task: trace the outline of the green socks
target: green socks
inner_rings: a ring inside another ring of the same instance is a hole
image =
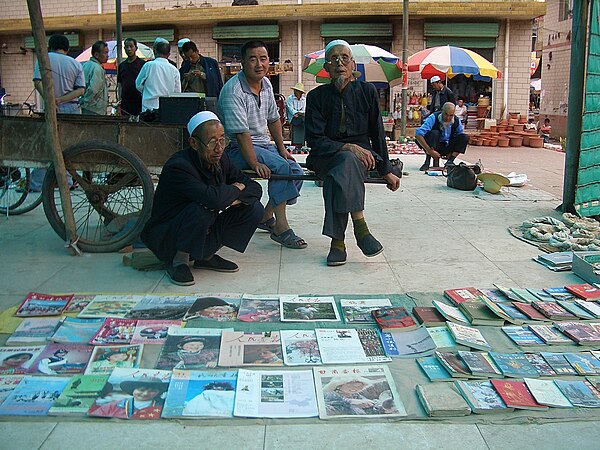
[[[344,240],[342,240],[332,239],[331,244],[331,248],[340,249],[338,250],[345,251],[346,249],[346,248]]]
[[[353,223],[354,233],[356,240],[359,241],[363,239],[366,236],[370,234],[367,224],[364,218],[364,217],[360,219],[353,219]]]

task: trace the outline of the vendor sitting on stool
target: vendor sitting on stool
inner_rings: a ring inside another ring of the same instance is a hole
[[[468,137],[464,132],[464,128],[461,122],[455,115],[455,105],[450,102],[445,102],[441,111],[430,114],[421,127],[416,130],[416,144],[425,151],[426,155],[425,162],[420,168],[421,171],[429,170],[431,158],[433,158],[434,167],[438,167],[440,156],[447,156],[447,161],[446,165],[453,163],[456,156],[465,153],[468,142]]]
[[[157,257],[167,265],[167,273],[173,283],[179,285],[194,285],[194,278],[189,267],[189,261],[194,260],[193,268],[236,273],[238,265],[215,254],[223,245],[240,252],[244,252],[264,213],[264,209],[260,201],[262,194],[261,186],[237,169],[224,152],[226,141],[223,126],[216,115],[209,111],[202,111],[193,116],[187,124],[191,146],[174,154],[164,165],[155,194],[151,216],[141,235],[142,240]]]

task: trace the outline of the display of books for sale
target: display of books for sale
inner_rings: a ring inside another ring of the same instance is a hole
[[[428,357],[415,358],[417,363],[431,382],[440,381],[453,381],[453,378],[450,374],[439,361],[436,357],[432,356]]]
[[[362,363],[385,362],[391,361],[390,357],[386,355],[378,333],[373,329],[316,329],[315,331],[323,364],[341,364]]]
[[[530,320],[535,321],[546,322],[548,323],[552,321],[546,316],[540,312],[530,304],[519,302],[512,302],[512,305],[519,311],[529,318]]]
[[[596,318],[596,316],[590,313],[584,309],[579,306],[576,301],[568,300],[557,300],[556,302],[566,310],[579,318],[584,320],[588,320]]]
[[[414,330],[402,332],[395,332],[389,333],[381,332],[381,340],[386,354],[391,357],[410,358],[428,356],[433,354],[437,347],[426,327],[422,326]]]
[[[506,405],[510,408],[530,410],[547,410],[549,406],[543,405],[538,403],[529,391],[525,383],[520,381],[502,380],[495,379],[490,381],[494,388],[498,393]]]
[[[280,304],[278,296],[256,296],[244,295],[241,302],[237,319],[244,322],[276,322],[280,321]]]
[[[487,353],[481,352],[458,351],[458,355],[465,364],[470,372],[472,377],[479,378],[501,377],[502,373],[491,359]]]
[[[524,381],[531,394],[538,403],[544,405],[555,408],[572,408],[573,406],[560,390],[555,383],[551,380],[534,379],[530,378],[524,378]]]
[[[419,323],[427,327],[436,327],[445,326],[447,319],[442,315],[439,312],[435,307],[420,307],[414,306],[412,312]]]
[[[450,322],[446,325],[457,343],[473,348],[481,350],[491,350],[492,347],[484,337],[480,330],[476,328],[462,325]]]
[[[108,379],[108,387],[104,389],[89,410],[87,415],[101,417],[110,417],[127,419],[154,420],[160,419],[165,397],[169,386],[171,371],[151,369],[135,369],[115,368]]]
[[[71,378],[65,377],[39,376],[25,376],[17,386],[8,396],[0,406],[0,415],[37,416],[46,416],[53,403],[57,400],[62,392]]]
[[[284,363],[291,366],[298,365],[309,365],[322,364],[321,358],[316,335],[314,330],[281,330],[280,335],[282,344]]]
[[[458,306],[459,304],[467,301],[478,300],[482,295],[480,291],[473,287],[468,287],[464,288],[460,288],[444,290],[444,295],[454,306]]]
[[[517,325],[521,325],[526,322],[530,321],[531,319],[522,313],[510,303],[493,303],[488,300],[482,300],[491,311],[498,316],[502,318],[506,321],[513,324]]]
[[[532,353],[526,353],[525,357],[529,362],[536,370],[539,374],[540,377],[553,377],[557,376],[557,374],[541,355]]]
[[[462,324],[469,324],[468,318],[456,307],[440,302],[434,299],[432,302],[434,306],[439,312],[439,313],[449,321]]]
[[[529,291],[527,289],[517,288],[511,288],[511,290],[522,302],[530,304],[533,302],[538,301],[539,299]]]
[[[467,347],[458,344],[446,326],[441,326],[439,327],[431,327],[427,328],[427,331],[431,337],[435,344],[437,350],[441,351],[456,350],[462,349],[466,351]]]
[[[565,353],[564,355],[566,359],[579,375],[590,376],[600,375],[600,360],[590,354],[591,353],[584,352],[580,353]]]
[[[503,326],[502,330],[513,342],[519,346],[545,345],[545,343],[538,335],[534,333],[526,326]]]
[[[96,294],[75,294],[69,303],[64,311],[64,314],[77,314],[81,312],[96,296]]]
[[[238,374],[234,408],[234,416],[243,417],[272,418],[291,418],[314,417],[319,415],[312,370],[289,370],[281,371],[275,370],[267,371],[239,369]]]
[[[552,368],[556,373],[558,375],[577,375],[577,372],[571,365],[567,360],[564,353],[543,352],[539,354],[544,358],[544,359]]]
[[[584,346],[593,345],[591,346],[600,345],[600,330],[589,323],[571,322],[557,322],[554,326],[561,332],[573,340],[578,344]]]
[[[527,289],[531,294],[535,296],[537,300],[544,301],[554,301],[558,300],[549,294],[543,289],[527,288]]]
[[[555,383],[560,390],[573,406],[589,408],[600,408],[600,400],[585,382],[580,380],[575,381],[567,380],[555,380]]]
[[[88,343],[96,334],[104,322],[104,318],[88,319],[75,318],[69,317],[65,317],[62,321],[55,333],[51,337],[49,341],[67,343]]]
[[[472,375],[466,364],[464,362],[457,354],[448,352],[435,352],[436,357],[440,363],[448,372],[453,378],[468,378]]]
[[[514,411],[513,407],[509,409],[493,387],[490,381],[469,381],[455,380],[455,386],[466,401],[474,414],[484,414],[498,412]]]
[[[581,300],[577,300],[576,299],[575,304],[589,313],[595,317],[593,318],[600,318],[600,306],[597,302],[591,301]]]
[[[480,288],[478,289],[483,295],[483,296],[494,303],[507,302],[509,301],[509,298],[504,295],[499,289],[484,289]]]
[[[493,361],[494,361],[505,377],[520,378],[526,377],[535,378],[539,377],[539,374],[534,366],[528,360],[523,353],[504,353],[490,352],[489,354]]]
[[[46,346],[42,346],[6,347],[0,347],[0,374],[21,374],[26,373],[29,368]]]
[[[224,330],[222,331],[220,351],[218,355],[218,365],[222,367],[253,366],[283,366],[283,359],[280,335],[278,331],[266,332],[247,332]]]
[[[93,351],[93,347],[85,344],[59,343],[49,343],[42,351],[36,359],[27,370],[28,374],[42,374],[47,375],[70,376],[77,374],[83,374]]]
[[[416,390],[417,396],[427,415],[431,417],[442,417],[465,416],[471,414],[471,409],[462,396],[452,389],[452,387],[446,384],[440,384],[422,385],[416,384]]]
[[[128,313],[140,302],[143,297],[142,295],[96,295],[94,299],[78,314],[78,317],[83,318],[97,318],[102,317],[125,318]]]
[[[6,345],[17,345],[42,343],[46,343],[59,326],[61,319],[54,317],[48,318],[25,318],[17,328],[7,340]]]
[[[514,293],[511,288],[501,285],[494,283],[494,285],[508,300],[513,301],[522,301],[522,299],[516,295]]]
[[[504,319],[499,317],[481,300],[477,298],[477,300],[463,302],[459,304],[458,308],[462,311],[469,320],[470,324],[473,325],[502,326],[504,323]]]
[[[189,307],[182,320],[188,322],[195,319],[220,322],[235,321],[238,316],[240,306],[241,296],[234,294],[215,294],[196,298],[198,299]],[[278,300],[277,302],[277,316],[278,314]]]
[[[408,312],[406,308],[402,307],[390,307],[373,310],[372,315],[376,323],[383,332],[398,332],[414,330],[419,326]]]
[[[552,325],[540,324],[529,324],[529,329],[541,339],[545,344],[552,345],[575,345],[574,342],[559,331]]]
[[[565,289],[576,296],[584,300],[600,300],[600,289],[588,283],[582,283],[584,284],[569,285],[565,286]]]
[[[333,296],[315,297],[280,296],[280,320],[284,322],[295,322],[340,321],[340,317],[337,309],[335,300]]]
[[[547,302],[537,301],[530,304],[537,310],[547,317],[552,320],[578,320],[578,318],[563,308],[556,302]]]
[[[137,368],[139,367],[143,351],[143,345],[126,345],[122,346],[101,346],[95,347],[85,372],[86,375],[96,375],[111,374],[115,368]]]
[[[554,298],[554,299],[569,300],[570,300],[576,297],[566,289],[566,288],[562,286],[560,287],[548,288],[544,288],[544,291]]]
[[[572,266],[573,260],[573,251],[567,251],[565,252],[555,252],[547,254],[546,253],[538,255],[535,259],[540,263],[551,269],[556,270],[570,270]]]
[[[126,316],[130,319],[149,320],[182,320],[186,313],[198,298],[197,296],[189,295],[145,295]]]
[[[364,366],[343,366],[317,367],[313,369],[319,409],[319,418],[324,419],[350,417],[370,418],[407,416],[407,414],[403,403],[399,395],[389,369],[383,365],[366,365]],[[357,402],[356,399],[365,401]]]
[[[167,336],[169,327],[174,326],[181,327],[183,321],[179,320],[138,320],[131,340],[131,344],[157,345],[161,345],[165,343]]]
[[[176,326],[169,327],[166,341],[162,348],[157,362],[154,368],[166,370],[181,369],[192,370],[196,370],[208,368],[215,368],[219,359],[222,332],[231,332],[233,329],[199,328],[183,328]]]
[[[76,375],[71,378],[67,386],[53,404],[49,411],[49,415],[53,416],[72,415],[80,415],[85,416],[92,405],[105,387],[110,375]]]
[[[346,323],[374,323],[374,319],[371,314],[372,310],[393,306],[390,300],[386,298],[377,298],[375,299],[341,299],[340,304],[344,317]]]
[[[73,297],[73,295],[51,295],[34,292],[30,292],[18,308],[14,315],[18,317],[27,317],[54,316],[61,315]]]
[[[188,418],[211,417],[233,417],[234,403],[238,371],[213,371],[209,372],[192,370],[174,370],[170,382],[162,414],[162,418]]]
[[[0,404],[5,400],[16,387],[25,376],[26,375],[0,375]]]
[[[94,337],[88,342],[92,345],[123,345],[131,343],[131,340],[138,320],[131,319],[107,318]]]

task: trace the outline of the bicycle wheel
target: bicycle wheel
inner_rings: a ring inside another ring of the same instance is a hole
[[[17,215],[25,213],[30,211],[37,207],[42,201],[41,192],[34,192],[30,190],[31,169],[27,168],[8,167],[2,166],[0,169],[0,214]]]
[[[87,141],[67,148],[64,152],[65,165],[77,187],[70,190],[71,198],[77,233],[79,237],[78,245],[84,252],[116,252],[136,239],[150,215],[154,191],[154,187],[149,172],[139,157],[121,145],[104,141]],[[63,211],[54,171],[52,167],[47,173],[43,185],[43,201],[45,214],[56,233],[62,238],[66,236]]]

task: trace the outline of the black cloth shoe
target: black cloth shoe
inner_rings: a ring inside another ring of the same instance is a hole
[[[240,269],[237,264],[231,261],[229,261],[215,254],[210,258],[206,260],[195,260],[193,265],[194,269],[200,269],[211,270],[221,272],[226,272],[231,273],[236,272]]]
[[[368,234],[358,241],[357,242],[358,247],[359,247],[364,255],[368,257],[372,257],[378,255],[383,251],[383,247],[379,241],[371,234]]]
[[[420,168],[419,170],[422,171],[427,171],[430,167],[431,166],[427,163],[424,163]]]
[[[175,267],[171,266],[167,268],[167,274],[173,283],[177,285],[184,286],[189,286],[195,284],[194,278],[189,267],[184,264],[182,264]]]
[[[331,248],[327,257],[327,266],[338,266],[342,265],[346,263],[347,255],[346,251],[338,248]]]

